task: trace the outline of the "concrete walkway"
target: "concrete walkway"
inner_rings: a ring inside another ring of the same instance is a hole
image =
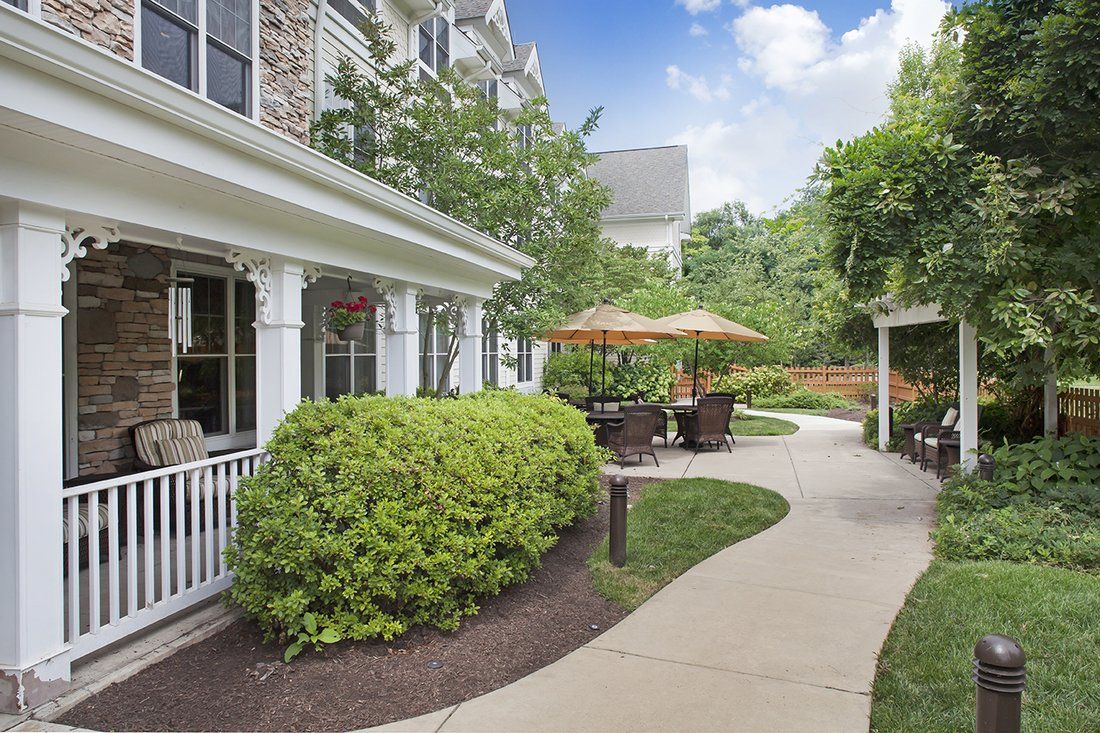
[[[740,437],[732,452],[691,453],[677,448],[658,451],[662,467],[630,465],[624,474],[668,477],[710,477],[759,484],[781,493],[791,504],[790,514],[777,525],[707,559],[667,586],[621,623],[561,660],[501,689],[441,711],[383,727],[392,731],[866,731],[877,653],[906,594],[930,560],[928,537],[937,482],[908,464],[862,446],[858,424],[814,416],[775,415],[799,423],[800,432],[788,437]]]

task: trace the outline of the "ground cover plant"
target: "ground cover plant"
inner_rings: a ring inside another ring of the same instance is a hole
[[[975,687],[969,676],[974,644],[986,634],[1001,633],[1020,641],[1027,657],[1027,688],[1023,697],[1023,730],[1033,733],[1055,733],[1095,730],[1100,715],[1100,577],[1056,568],[1001,562],[959,562],[936,560],[913,588],[897,618],[881,652],[873,693],[870,729],[876,733],[953,733],[973,729]]]
[[[312,626],[343,639],[395,638],[415,624],[449,630],[478,609],[478,600],[526,578],[557,538],[558,530],[595,511],[599,470],[605,459],[581,413],[555,399],[500,390],[449,400],[347,396],[336,402],[304,403],[284,420],[267,446],[272,458],[238,493],[239,527],[226,557],[237,577],[229,595],[258,624],[268,638],[293,638],[306,629],[306,613],[312,614]]]
[[[661,482],[645,487],[641,498],[628,512],[627,544],[628,552],[625,568],[616,568],[608,562],[608,544],[606,540],[593,552],[588,562],[597,592],[628,610],[633,610],[653,594],[702,560],[735,543],[760,532],[782,519],[789,510],[789,505],[779,494],[753,485],[698,478]]]
[[[853,406],[851,400],[840,395],[828,393],[817,393],[801,386],[799,386],[784,394],[767,395],[759,398],[754,395],[752,406],[756,409],[790,408],[797,409],[806,409],[826,411],[833,409],[847,409]]]
[[[992,481],[984,481],[974,475],[957,475],[947,482],[937,499],[938,526],[932,536],[936,543],[936,555],[950,559],[999,559],[1058,566],[1100,573],[1100,439],[1072,434],[1060,439],[1048,438],[1013,446],[1006,445],[993,452],[996,468]]]

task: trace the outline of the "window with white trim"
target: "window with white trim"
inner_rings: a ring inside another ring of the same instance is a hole
[[[435,76],[440,70],[449,66],[450,62],[449,34],[450,26],[445,17],[437,17],[421,23],[418,30],[419,46],[419,59],[421,67],[421,79],[426,75]]]
[[[517,134],[519,147],[524,150],[530,149],[534,144],[534,130],[532,124],[517,125]]]
[[[368,15],[376,13],[376,0],[328,0],[328,6],[358,30],[367,19]]]
[[[175,352],[176,411],[178,418],[198,420],[207,436],[230,435],[254,431],[256,426],[256,332],[253,324],[256,317],[254,284],[230,274],[217,275],[204,271],[192,271],[184,264],[177,273],[178,278],[191,278],[192,328],[193,343],[186,353]]]
[[[325,331],[325,394],[328,399],[335,399],[346,394],[372,394],[378,391],[377,369],[378,365],[377,346],[377,330],[369,321],[362,340],[340,341],[334,333]]]
[[[533,381],[533,348],[531,339],[527,338],[521,338],[517,340],[517,381],[520,383],[527,383]]]
[[[482,331],[482,363],[483,381],[496,386],[500,386],[499,375],[500,354],[499,343],[499,333],[496,327],[491,325],[487,320],[483,320]]]
[[[497,79],[489,79],[478,81],[478,87],[481,92],[483,97],[488,100],[498,99],[499,95],[499,83]]]
[[[27,11],[27,0],[0,0],[0,1],[10,5],[20,10]]]
[[[446,367],[450,339],[451,335],[447,328],[446,321],[438,315],[432,319],[434,326],[429,330],[429,319],[427,313],[421,313],[419,320],[419,333],[421,368],[420,373],[420,386],[425,388],[434,389],[438,384],[441,375]]]
[[[246,116],[251,113],[253,92],[252,71],[254,62],[253,33],[254,29],[253,0],[141,0],[141,63],[143,67],[167,79],[198,93],[227,108]]]

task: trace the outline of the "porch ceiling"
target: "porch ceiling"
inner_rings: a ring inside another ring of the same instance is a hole
[[[517,278],[533,261],[521,253],[312,150],[42,22],[0,6],[4,21],[0,28],[0,87],[6,90],[0,101],[0,161],[7,172],[0,179],[0,195],[118,222],[123,235],[170,243],[182,236],[189,247],[238,248],[263,251],[320,265],[327,270],[352,270],[486,296],[496,281]]]

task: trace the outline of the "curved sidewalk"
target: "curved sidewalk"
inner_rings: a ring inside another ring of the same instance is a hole
[[[438,712],[382,727],[394,731],[866,731],[877,653],[906,594],[930,559],[927,535],[933,518],[936,482],[905,463],[862,446],[859,425],[817,416],[776,415],[800,424],[800,432],[788,437],[739,437],[733,451],[693,454],[679,449],[659,450],[662,466],[628,466],[625,474],[719,478],[762,485],[783,494],[791,504],[791,513],[774,527],[708,558],[666,587],[618,625],[555,663],[501,689]]]

